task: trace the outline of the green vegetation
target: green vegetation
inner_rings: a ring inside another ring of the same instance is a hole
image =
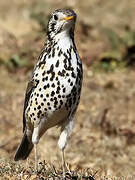
[[[94,68],[104,70],[105,72],[116,71],[123,68],[130,67],[131,68],[135,66],[135,31],[131,30],[130,27],[126,26],[124,30],[124,31],[123,35],[119,34],[112,30],[113,29],[107,28],[103,29],[103,31],[107,38],[109,43],[110,49],[110,50],[105,52],[100,55],[99,56],[99,61],[94,64]]]

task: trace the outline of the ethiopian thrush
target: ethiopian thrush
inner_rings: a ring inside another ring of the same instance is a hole
[[[82,64],[78,53],[76,47],[74,40],[74,32],[76,19],[76,15],[73,10],[65,9],[58,9],[53,12],[48,23],[47,34],[47,40],[45,45],[38,59],[37,63],[34,68],[33,72],[27,87],[25,98],[23,117],[23,137],[14,157],[15,161],[22,160],[26,159],[29,155],[34,146],[35,158],[35,171],[38,171],[37,145],[42,135],[50,128],[54,126],[59,126],[61,129],[61,133],[58,141],[58,145],[62,152],[62,160],[63,174],[65,177],[65,169],[64,150],[66,146],[68,137],[71,133],[74,123],[74,116],[77,109],[79,103],[82,83],[82,77],[83,73],[82,68]]]

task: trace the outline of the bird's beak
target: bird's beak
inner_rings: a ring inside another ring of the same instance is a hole
[[[74,18],[74,16],[69,16],[64,18],[61,20],[66,20],[66,21],[70,20]]]

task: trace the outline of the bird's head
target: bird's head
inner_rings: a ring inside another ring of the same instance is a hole
[[[73,10],[67,9],[57,9],[59,10],[55,10],[51,15],[50,19],[48,23],[48,28],[46,29],[48,29],[47,33],[48,37],[50,40],[52,39],[58,34],[63,32],[68,33],[74,33],[75,24],[76,20],[76,16],[77,16]]]

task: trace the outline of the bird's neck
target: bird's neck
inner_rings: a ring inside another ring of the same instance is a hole
[[[60,48],[64,50],[65,48],[68,49],[69,49],[72,44],[73,46],[73,41],[69,34],[70,33],[65,32],[61,32],[63,33],[59,33],[56,37],[55,35],[55,40]]]
[[[65,51],[71,47],[71,46],[75,46],[74,40],[74,36],[73,32],[66,31],[62,31],[64,32],[59,33],[54,36],[53,35],[51,39],[50,37],[47,38],[47,42],[48,46],[54,48],[52,47],[56,46],[58,47],[59,45],[59,49],[63,49],[61,50]]]

